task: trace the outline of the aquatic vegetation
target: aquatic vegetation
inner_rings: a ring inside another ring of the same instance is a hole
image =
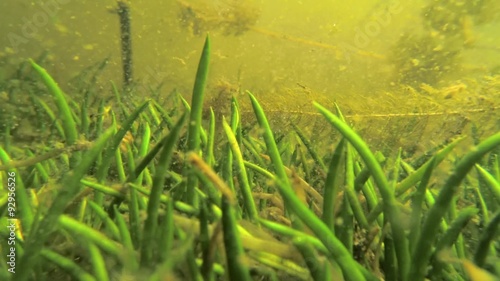
[[[423,30],[416,29],[403,34],[395,46],[391,59],[397,70],[397,80],[402,83],[417,86],[421,83],[435,85],[444,77],[455,72],[460,68],[461,54],[465,49],[473,46],[476,40],[474,30],[476,26],[485,24],[492,21],[491,13],[498,8],[490,1],[475,1],[466,3],[452,0],[444,1],[430,1],[421,11],[423,26]]]
[[[424,35],[406,34],[400,38],[398,43],[394,48],[392,60],[398,72],[397,81],[404,84],[415,85],[422,83],[426,83],[434,85],[446,75],[454,71],[458,68],[458,62],[460,51],[459,47],[453,49],[449,46],[445,47],[444,42],[429,34]]]
[[[209,4],[201,5],[193,5],[187,1],[177,0],[180,7],[179,19],[182,25],[190,30],[193,34],[198,35],[203,34],[211,30],[221,30],[224,35],[232,35],[237,36],[244,33],[254,26],[259,17],[259,11],[251,1],[236,1],[232,0],[226,1],[220,1]]]
[[[452,153],[466,137],[460,137],[434,149],[425,157],[410,164],[398,148],[391,162],[380,152],[372,151],[365,140],[346,122],[346,118],[335,104],[313,103],[318,115],[331,130],[324,130],[337,143],[333,148],[311,141],[311,132],[296,124],[274,123],[255,95],[249,92],[245,94],[250,106],[245,108],[236,98],[231,99],[227,114],[219,120],[212,109],[207,113],[208,125],[202,122],[205,87],[210,57],[210,42],[208,36],[202,51],[190,104],[180,96],[173,96],[178,101],[168,109],[154,101],[122,103],[122,94],[114,87],[118,99],[116,106],[108,106],[104,99],[98,99],[99,108],[91,124],[89,115],[89,96],[82,97],[88,102],[77,103],[67,98],[49,74],[35,61],[29,62],[46,86],[56,105],[44,107],[46,118],[55,125],[60,146],[42,142],[43,153],[32,148],[23,149],[5,141],[0,149],[0,178],[5,183],[15,178],[15,209],[10,204],[13,190],[3,189],[0,198],[1,222],[13,226],[0,231],[3,240],[16,241],[12,248],[2,246],[0,279],[7,280],[290,280],[468,280],[492,280],[500,276],[498,230],[500,214],[500,133],[495,133],[481,140],[477,139],[474,147],[453,157]],[[440,169],[450,169],[442,185],[437,173]],[[10,262],[10,253],[15,253],[14,270]],[[449,161],[452,168],[440,167]],[[441,91],[428,86],[426,91]],[[291,128],[275,128],[281,124]],[[472,233],[480,233],[479,241]]]

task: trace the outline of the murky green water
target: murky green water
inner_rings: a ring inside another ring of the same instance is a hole
[[[139,0],[130,2],[133,51],[133,79],[138,84],[155,86],[164,81],[165,94],[175,89],[189,97],[204,35],[209,31],[213,44],[211,70],[209,81],[209,96],[214,100],[221,92],[225,95],[238,89],[254,91],[268,105],[279,103],[282,117],[289,112],[309,113],[315,109],[306,106],[313,100],[336,101],[355,120],[366,123],[375,122],[379,134],[389,134],[395,130],[412,130],[422,127],[418,134],[431,133],[445,124],[443,117],[449,122],[446,112],[470,110],[472,115],[461,112],[460,117],[484,121],[499,104],[494,101],[499,91],[500,55],[500,5],[493,0],[475,1],[358,1],[351,3],[336,1],[222,1],[150,1]],[[109,63],[97,82],[107,93],[111,82],[122,83],[119,18],[116,12],[116,1],[77,1],[63,0],[29,1],[1,1],[0,37],[0,77],[5,80],[20,62],[48,50],[48,60],[44,65],[62,86],[88,66],[109,58]],[[425,120],[417,120],[418,126],[407,120],[408,114],[425,114]],[[410,134],[406,139],[397,141],[394,145],[405,145],[415,137]],[[429,123],[438,125],[425,131]],[[460,120],[447,126],[458,126]]]

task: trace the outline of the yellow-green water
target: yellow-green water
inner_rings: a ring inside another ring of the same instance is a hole
[[[276,34],[285,40],[254,30],[249,30],[238,36],[225,36],[218,30],[211,30],[214,46],[212,69],[212,80],[222,77],[234,82],[238,80],[237,72],[242,71],[240,79],[244,88],[266,91],[273,87],[287,87],[299,83],[332,95],[345,95],[349,90],[365,91],[391,79],[392,67],[384,57],[390,56],[389,49],[396,43],[402,32],[416,33],[423,27],[421,14],[426,1],[358,1],[348,4],[336,1],[225,1],[131,1],[132,25],[136,80],[141,81],[152,71],[166,77],[169,83],[182,88],[190,88],[184,84],[191,81],[203,36],[195,36],[181,26],[179,16],[181,7],[185,4],[204,10],[209,15],[223,21],[225,10],[231,9],[231,5],[242,5],[243,12],[255,13],[257,21],[250,27]],[[48,68],[63,81],[79,72],[83,68],[110,55],[111,64],[104,80],[110,79],[117,80],[120,75],[120,54],[118,16],[110,12],[116,5],[114,1],[92,1],[48,0],[44,1],[2,1],[0,8],[4,11],[0,29],[4,56],[14,51],[14,56],[21,59],[35,56],[42,50],[49,50],[53,57],[53,65]],[[484,25],[467,27],[476,39],[475,45],[466,51],[465,58],[470,57],[469,71],[485,70],[494,67],[499,58],[497,47],[500,43],[493,31],[500,26],[493,20]],[[319,46],[307,45],[306,41],[333,46],[342,49],[340,57],[334,50]],[[348,45],[374,56],[354,54],[342,50]],[[289,41],[287,38],[302,38],[304,42]]]
[[[189,97],[205,33],[209,31],[213,43],[208,95],[210,101],[220,93],[222,88],[251,90],[271,109],[279,102],[282,117],[288,112],[309,112],[315,110],[302,104],[315,100],[337,102],[350,115],[363,115],[351,119],[375,123],[384,128],[379,134],[405,129],[378,120],[376,116],[396,114],[391,119],[406,120],[409,113],[444,113],[455,110],[487,110],[472,117],[483,121],[499,103],[494,103],[499,83],[494,76],[496,67],[500,65],[500,37],[496,36],[500,30],[500,5],[492,0],[487,0],[474,4],[458,1],[374,1],[360,0],[352,2],[330,1],[239,1],[233,0],[195,1],[130,1],[135,82],[154,86],[163,81],[165,94],[175,88]],[[62,86],[86,67],[109,57],[110,63],[97,82],[108,92],[110,79],[121,84],[120,31],[118,16],[111,11],[116,9],[116,1],[79,1],[63,0],[29,1],[1,1],[0,35],[2,64],[0,73],[4,78],[19,62],[31,57],[36,57],[44,50],[49,51],[49,62],[44,65]],[[224,34],[225,28],[234,23],[247,24],[239,34]],[[446,125],[440,115],[429,115],[421,127],[434,122],[439,127]],[[395,144],[403,145],[415,136],[411,136]],[[400,38],[405,34],[411,38],[403,44]],[[195,17],[180,17],[187,12]],[[424,74],[418,69],[429,69]],[[417,42],[423,42],[416,51]],[[484,77],[494,77],[485,82]],[[448,126],[456,126],[452,121]],[[451,57],[452,63],[445,59]],[[462,114],[463,118],[472,118]]]

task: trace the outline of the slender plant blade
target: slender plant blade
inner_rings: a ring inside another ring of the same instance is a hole
[[[204,99],[206,82],[208,75],[211,45],[209,36],[207,34],[199,63],[193,90],[192,100],[188,130],[188,150],[196,153],[200,153],[200,141],[202,126],[202,119],[203,103]],[[195,188],[197,181],[197,177],[189,177],[187,184],[187,203],[197,207],[197,193],[195,192]]]
[[[483,156],[500,144],[500,132],[483,141],[463,157],[457,165],[451,176],[447,180],[444,186],[441,190],[435,203],[429,211],[425,220],[412,257],[413,262],[411,268],[408,278],[411,276],[412,280],[419,281],[424,279],[428,262],[430,258],[433,244],[439,228],[440,222],[450,206],[453,195],[461,182],[470,170]]]
[[[338,117],[319,104],[314,104],[331,125],[335,127],[352,145],[358,152],[360,156],[370,170],[383,198],[384,210],[384,216],[387,216],[391,227],[394,241],[398,264],[400,280],[407,280],[406,275],[409,269],[410,259],[409,250],[407,246],[407,241],[401,223],[401,216],[395,198],[393,190],[390,188],[384,173],[381,167],[375,157],[370,150],[367,145],[352,129]]]

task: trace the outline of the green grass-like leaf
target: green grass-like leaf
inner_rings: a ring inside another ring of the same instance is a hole
[[[403,230],[400,223],[401,219],[401,215],[396,203],[394,193],[390,188],[383,171],[375,157],[370,150],[365,142],[346,124],[339,118],[320,105],[316,103],[314,104],[331,125],[335,127],[342,134],[344,138],[348,140],[357,151],[369,169],[379,189],[384,201],[384,216],[387,216],[392,230],[399,270],[399,276],[400,280],[407,280],[406,275],[408,271],[410,262],[409,255],[408,244]]]
[[[300,200],[294,193],[292,189],[277,147],[274,138],[272,131],[262,108],[253,95],[249,93],[256,116],[260,125],[264,131],[264,137],[275,171],[277,175],[276,182],[281,195],[286,203],[287,207],[305,223],[317,236],[324,244],[330,252],[336,262],[338,262],[347,280],[365,280],[366,277],[375,278],[366,271],[362,272],[361,268],[352,257],[348,251],[323,222],[303,204]]]
[[[26,241],[26,250],[19,262],[19,268],[23,267],[28,268],[37,258],[45,242],[56,228],[58,218],[63,212],[66,207],[80,190],[80,181],[86,173],[97,157],[102,151],[113,133],[113,129],[108,129],[88,152],[83,155],[82,162],[72,171],[63,178],[61,186],[53,203],[44,217],[36,229],[32,229]],[[29,275],[29,271],[22,271],[14,276],[13,280],[20,281],[27,280]]]
[[[142,105],[137,108],[124,122],[120,129],[118,131],[113,137],[112,140],[106,148],[104,152],[103,160],[99,167],[97,175],[97,179],[101,182],[107,175],[107,173],[115,152],[118,148],[121,142],[125,135],[130,129],[141,113],[148,105],[150,101],[145,101]],[[98,203],[102,203],[100,198],[95,200]]]
[[[482,268],[486,260],[490,246],[497,232],[500,227],[500,211],[498,211],[493,217],[486,227],[485,230],[481,236],[476,250],[474,254],[474,263]]]
[[[61,115],[60,118],[62,121],[63,126],[67,145],[71,145],[75,144],[78,139],[78,132],[77,128],[76,123],[73,117],[72,111],[62,91],[58,85],[46,70],[32,60],[30,59],[29,61],[33,67],[40,76],[52,95]]]
[[[248,214],[249,219],[254,222],[257,222],[258,214],[254,200],[252,196],[252,193],[247,173],[242,154],[235,136],[228,123],[223,118],[223,126],[227,136],[232,153],[235,158],[236,165],[239,171],[238,175],[240,182],[240,186],[244,201],[244,207]]]
[[[170,133],[168,138],[161,152],[157,170],[153,178],[153,185],[149,197],[147,211],[147,218],[144,225],[142,246],[141,249],[141,263],[143,266],[147,266],[151,264],[153,257],[153,250],[155,243],[155,236],[158,224],[158,212],[160,204],[161,195],[163,190],[167,170],[171,163],[173,152],[186,118],[186,115],[183,115],[176,124]]]
[[[200,153],[200,145],[202,113],[206,82],[208,74],[208,70],[210,59],[210,39],[207,34],[199,63],[193,90],[192,101],[188,129],[188,150],[196,153]],[[189,177],[187,183],[187,202],[197,208],[197,198],[195,190],[196,182],[197,182],[196,177]]]
[[[11,201],[14,200],[13,204],[15,208],[11,209],[7,209],[6,215],[9,219],[13,219],[17,217],[16,211],[18,211],[21,222],[22,227],[25,232],[30,232],[34,219],[34,214],[32,206],[31,206],[27,191],[24,184],[19,172],[17,169],[8,169],[6,174],[7,178],[5,179],[6,185],[7,197],[5,198],[6,202],[5,203],[9,202],[9,197],[14,199],[10,199]],[[9,156],[5,150],[0,146],[0,159],[4,164],[8,164],[11,160]]]
[[[441,190],[435,203],[428,212],[427,217],[424,223],[412,256],[413,263],[408,278],[411,276],[412,280],[423,280],[426,272],[426,268],[430,257],[433,243],[439,228],[439,223],[447,211],[456,190],[460,183],[475,164],[487,153],[500,144],[500,133],[497,133],[482,142],[467,154],[460,160],[452,174],[447,180],[444,186]]]

